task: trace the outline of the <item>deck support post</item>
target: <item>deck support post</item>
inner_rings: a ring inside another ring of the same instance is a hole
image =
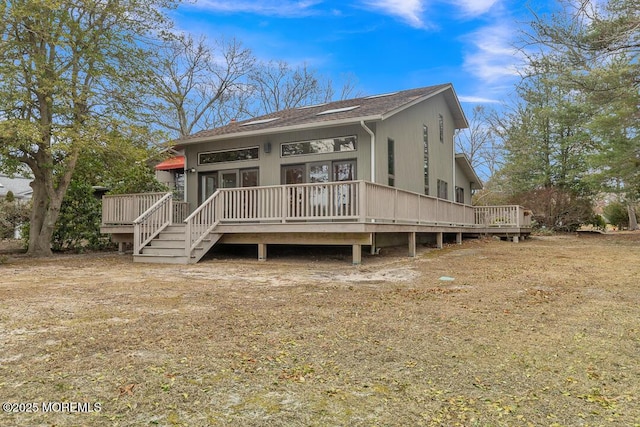
[[[353,265],[357,265],[361,264],[362,258],[362,245],[358,244],[353,244],[352,247],[352,256],[353,260],[352,261]]]
[[[124,246],[124,242],[118,242],[118,252],[121,256],[122,255],[125,253]]]
[[[518,243],[519,241],[519,237],[520,236],[517,235],[513,236],[513,241],[514,243]]]
[[[443,247],[443,232],[439,232],[437,233],[436,234],[436,246],[438,249],[442,249]]]
[[[416,255],[416,234],[415,232],[412,232],[408,233],[408,246],[409,252],[408,256],[411,257],[415,257]]]
[[[263,243],[259,243],[258,246],[258,261],[262,261],[262,262],[266,261],[267,257],[267,244]]]
[[[459,245],[461,245],[463,240],[462,236],[462,232],[458,232],[456,235],[456,243]]]
[[[372,255],[376,255],[376,233],[371,233],[371,239],[370,254]]]

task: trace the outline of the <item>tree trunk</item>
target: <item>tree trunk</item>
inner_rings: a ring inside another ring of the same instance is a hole
[[[51,198],[47,191],[47,184],[36,173],[36,178],[31,184],[33,191],[32,202],[33,204],[29,232],[29,241],[27,254],[34,256],[49,256],[52,254],[51,247],[51,240],[57,218],[55,214],[55,206],[52,205],[56,198]],[[60,205],[57,210],[59,213]]]
[[[629,203],[627,207],[628,209],[629,226],[629,230],[637,230],[639,229],[636,215],[636,209],[634,204],[633,203]]]
[[[32,212],[29,233],[29,242],[27,254],[34,256],[48,256],[52,255],[51,244],[53,234],[55,230],[56,223],[60,213],[62,199],[58,197],[54,197],[43,200],[33,200],[34,204],[34,208]],[[36,209],[35,206],[40,206],[40,209]],[[36,192],[34,190],[34,197]]]
[[[37,168],[31,168],[35,178],[30,184],[33,189],[31,219],[29,233],[29,242],[27,254],[34,256],[52,256],[51,244],[52,238],[59,215],[64,196],[70,183],[71,177],[76,165],[78,154],[77,150],[69,156],[66,170],[59,179],[57,186],[53,186],[55,178],[51,170],[44,170]]]

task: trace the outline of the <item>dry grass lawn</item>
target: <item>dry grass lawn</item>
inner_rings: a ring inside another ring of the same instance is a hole
[[[350,266],[350,249],[274,254],[263,264],[244,254],[217,255],[193,266],[140,265],[115,254],[63,255],[44,260],[12,255],[0,265],[0,402],[99,402],[102,410],[89,413],[50,412],[0,413],[0,425],[7,426],[510,426],[640,426],[640,233],[607,235],[538,237],[517,244],[492,240],[474,240],[440,250],[421,248],[416,259],[407,259],[405,249],[383,251],[380,256],[366,256],[361,267]]]

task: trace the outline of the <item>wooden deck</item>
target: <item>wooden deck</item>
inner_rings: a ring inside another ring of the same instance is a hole
[[[381,245],[404,240],[408,246],[409,256],[415,255],[417,242],[424,238],[433,239],[438,247],[443,245],[444,234],[454,234],[457,242],[461,242],[464,235],[493,234],[512,238],[516,241],[531,232],[531,217],[522,206],[504,206],[474,207],[365,181],[344,182],[221,189],[187,216],[188,206],[183,202],[174,202],[170,194],[161,193],[107,196],[103,198],[102,232],[111,234],[115,242],[133,242],[134,260],[140,262],[180,263],[184,264],[196,262],[215,244],[245,243],[258,245],[258,259],[266,259],[268,244],[352,245],[354,264],[360,263],[362,246],[368,246],[373,250]]]

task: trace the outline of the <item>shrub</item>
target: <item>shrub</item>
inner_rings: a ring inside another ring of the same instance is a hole
[[[592,222],[593,214],[592,204],[590,200],[572,191],[556,187],[548,187],[534,190],[519,194],[512,199],[512,203],[520,204],[527,208],[531,209],[533,213],[533,221],[542,228],[555,231],[575,231],[583,224]]]
[[[619,228],[620,229],[629,227],[629,214],[627,205],[619,202],[612,202],[604,208],[604,215],[607,219],[609,223]],[[635,217],[638,217],[637,213]]]
[[[596,229],[601,230],[605,230],[606,228],[606,224],[607,224],[606,220],[603,216],[598,214],[594,214],[592,219],[589,222],[589,224],[593,225]]]
[[[169,190],[166,186],[160,183],[156,178],[153,170],[143,163],[138,163],[128,170],[123,176],[119,177],[119,181],[108,186],[111,188],[109,194],[126,194],[152,192],[168,192]]]
[[[101,215],[101,201],[94,196],[92,186],[87,183],[73,180],[70,185],[62,204],[60,213],[52,239],[52,248],[57,251],[66,250],[80,251],[86,248],[96,250],[111,246],[109,237],[100,233]]]
[[[56,251],[70,250],[81,251],[85,249],[98,250],[109,248],[113,246],[108,236],[100,233],[102,206],[101,200],[96,197],[89,180],[80,174],[72,180],[63,202],[52,240],[52,249]],[[157,181],[152,169],[143,163],[137,163],[120,176],[118,181],[114,183],[107,182],[111,188],[110,194],[118,194],[168,191],[168,189]]]
[[[13,238],[14,236],[15,228],[21,224],[28,223],[30,212],[30,204],[19,201],[14,198],[12,193],[8,192],[7,197],[0,199],[0,238]]]

